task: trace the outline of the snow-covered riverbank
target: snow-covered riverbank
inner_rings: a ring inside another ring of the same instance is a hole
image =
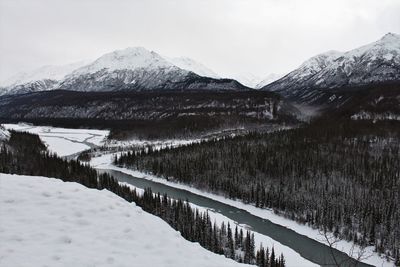
[[[101,190],[89,189],[77,183],[65,183],[60,180],[43,177],[12,175],[0,173],[0,247],[0,266],[98,266],[167,266],[176,267],[197,266],[201,267],[206,266],[245,266],[223,256],[212,253],[203,248],[197,243],[193,243],[186,240],[161,219],[145,212],[133,203],[129,203],[107,190]]]
[[[110,169],[120,171],[124,173],[132,175],[136,177],[146,179],[173,187],[186,190],[199,195],[236,207],[247,211],[252,214],[261,218],[267,219],[274,223],[281,225],[293,230],[298,233],[304,235],[317,241],[326,244],[325,238],[321,235],[319,231],[308,226],[300,224],[294,221],[275,214],[272,210],[257,208],[254,205],[246,204],[240,201],[225,198],[225,197],[205,192],[189,186],[182,184],[171,182],[153,175],[148,174],[124,168],[120,168],[112,164],[113,154],[106,154],[92,159],[91,164],[93,167],[101,169]],[[365,250],[365,255],[369,257],[361,261],[373,265],[387,267],[394,266],[393,262],[389,262],[373,251],[373,247],[367,247]],[[356,256],[360,248],[351,243],[343,240],[336,243],[335,248],[348,254],[353,248],[353,256]],[[288,265],[291,266],[299,266],[297,265]]]

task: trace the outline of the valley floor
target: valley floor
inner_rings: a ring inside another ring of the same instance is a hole
[[[245,266],[223,256],[212,253],[203,248],[197,243],[188,242],[165,222],[158,217],[148,214],[134,204],[128,202],[106,190],[89,189],[77,183],[66,183],[56,179],[41,177],[0,174],[0,238],[1,242],[0,259],[0,266],[76,266],[77,262],[81,266],[183,266]]]
[[[269,220],[274,223],[284,226],[310,238],[314,239],[322,243],[326,243],[323,237],[318,231],[307,226],[285,218],[276,214],[271,210],[257,208],[252,205],[245,204],[239,201],[233,200],[198,190],[189,186],[166,181],[165,179],[134,171],[117,167],[111,164],[114,154],[105,154],[98,157],[93,157],[90,163],[93,167],[103,169],[112,169],[121,171],[136,177],[152,180],[173,187],[184,189],[194,193],[200,195],[246,210],[252,214]],[[265,236],[261,236],[256,235],[256,242],[262,242],[266,246],[274,246],[278,254],[283,253],[286,259],[287,266],[312,266],[313,264],[303,258],[289,247],[283,246],[277,242]],[[374,252],[372,247],[368,247],[366,253],[369,257],[362,261],[375,266],[393,266],[393,262],[388,262],[378,254]],[[24,130],[35,131],[45,142],[44,133],[51,131],[55,138],[64,136],[62,130],[61,132],[51,129],[44,130],[39,127],[37,129],[33,128],[27,129],[26,126],[18,126]],[[347,253],[352,249],[352,244],[346,241],[342,241],[337,244],[336,248]],[[68,155],[64,145],[50,146],[48,147],[59,155]],[[224,217],[216,212],[211,212],[215,220],[228,222],[229,218]],[[199,140],[183,141],[178,140],[168,145],[176,145],[188,143]],[[131,145],[136,144],[136,142],[126,142],[126,144],[118,142],[114,144],[109,144],[110,146]],[[163,143],[158,143],[153,146],[158,148],[163,146]],[[16,125],[6,127],[16,129]],[[63,129],[72,132],[76,129]],[[91,130],[87,130],[90,137]],[[100,140],[98,144],[104,144]],[[140,145],[144,144],[141,140]],[[76,130],[79,131],[87,131],[85,130]],[[84,132],[79,133],[84,135]]]

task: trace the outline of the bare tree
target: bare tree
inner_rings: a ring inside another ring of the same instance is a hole
[[[325,226],[323,230],[319,230],[319,234],[324,237],[323,241],[327,243],[330,249],[330,253],[332,258],[334,262],[334,266],[340,267],[344,266],[355,267],[362,261],[372,256],[371,254],[367,254],[366,250],[366,246],[362,244],[360,245],[358,250],[356,252],[356,245],[354,242],[348,252],[342,251],[350,257],[343,259],[339,259],[335,253],[336,248],[338,243],[344,239],[339,236],[327,231]],[[325,264],[328,266],[332,266],[332,264]]]

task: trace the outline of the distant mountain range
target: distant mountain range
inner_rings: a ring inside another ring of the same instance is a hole
[[[57,89],[62,89],[84,91],[101,91],[167,89],[210,89],[221,90],[225,89],[240,90],[247,89],[240,85],[235,80],[247,87],[258,89],[282,76],[283,75],[272,74],[262,77],[247,73],[235,75],[220,75],[202,64],[188,57],[165,57],[141,47],[133,47],[106,54],[91,62],[84,61],[58,66],[47,65],[28,72],[22,72],[0,82],[0,95],[9,94],[16,94]]]
[[[313,57],[302,64],[301,66],[280,79],[263,87],[262,90],[274,91],[288,98],[297,102],[308,103],[317,103],[334,89],[354,87],[400,80],[400,35],[389,33],[378,41],[344,53],[335,51],[330,51]]]
[[[78,63],[64,66],[49,66],[43,67],[30,73],[21,74],[3,83],[1,94],[15,94],[58,89],[64,90],[85,91],[111,91],[132,90],[136,91],[145,90],[157,90],[161,89],[170,90],[232,90],[237,91],[248,90],[249,88],[232,79],[221,79],[213,72],[200,63],[188,58],[165,58],[153,51],[150,51],[142,47],[134,47],[112,52],[104,55],[89,64],[82,64]]]
[[[400,35],[388,33],[379,40],[375,42],[347,52],[330,51],[313,57],[306,61],[298,68],[286,75],[270,74],[263,78],[250,73],[238,75],[231,75],[229,79],[222,79],[223,75],[218,74],[202,64],[192,59],[183,57],[175,58],[166,57],[142,47],[133,47],[108,53],[89,63],[85,62],[80,62],[62,66],[46,66],[30,72],[19,74],[2,83],[0,90],[0,95],[26,93],[59,89],[66,90],[88,92],[125,91],[169,90],[178,91],[209,90],[219,91],[223,90],[246,91],[252,88],[276,92],[292,101],[305,104],[324,106],[339,106],[343,101],[348,101],[346,91],[372,84],[376,84],[400,81]]]

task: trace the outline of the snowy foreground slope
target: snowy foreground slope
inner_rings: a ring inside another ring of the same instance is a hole
[[[105,190],[101,191],[90,189],[76,183],[65,183],[60,180],[40,177],[0,174],[0,266],[179,266],[245,266],[219,255],[209,252],[196,243],[188,242],[162,220],[145,212],[134,204],[129,203],[110,192]]]

